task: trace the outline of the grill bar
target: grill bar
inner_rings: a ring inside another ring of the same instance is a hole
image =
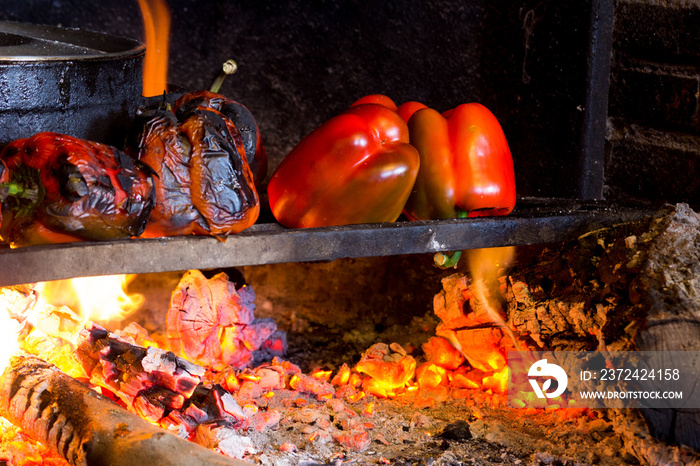
[[[308,229],[287,229],[275,223],[260,223],[224,241],[211,237],[188,236],[151,239],[135,239],[107,242],[83,242],[0,250],[0,286],[87,276],[175,271],[310,261],[329,261],[341,258],[367,257],[424,253],[494,247],[554,243],[572,240],[586,232],[618,224],[636,221],[653,215],[654,211],[647,208],[610,206],[594,201],[559,201],[555,206],[521,201],[518,208],[508,216],[413,222],[401,221],[389,223]]]

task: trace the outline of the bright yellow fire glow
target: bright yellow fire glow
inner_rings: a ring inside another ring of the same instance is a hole
[[[0,374],[4,371],[12,356],[19,351],[18,334],[20,327],[19,323],[10,317],[10,309],[11,303],[6,300],[3,292],[0,296]]]
[[[143,75],[143,96],[149,97],[163,94],[167,88],[167,78],[170,19],[170,14],[165,0],[138,0],[144,23],[144,28],[146,47]]]
[[[332,371],[326,371],[320,369],[314,370],[311,375],[311,377],[320,380],[326,381],[330,381],[330,378],[332,374]]]
[[[497,393],[506,393],[508,389],[508,385],[509,371],[507,366],[502,368],[500,372],[495,373],[492,375],[484,378],[483,381],[484,388],[490,389]]]
[[[37,283],[36,289],[39,293],[39,305],[66,306],[82,317],[85,321],[90,320],[100,322],[118,322],[123,320],[138,309],[145,299],[141,294],[127,294],[124,290],[133,279],[135,275],[110,275],[112,276],[86,277]]]

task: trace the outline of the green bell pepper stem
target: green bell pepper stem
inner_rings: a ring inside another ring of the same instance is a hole
[[[434,255],[434,262],[436,266],[443,269],[454,268],[458,263],[460,259],[461,255],[461,251],[454,251],[452,252],[439,252]],[[469,213],[460,209],[456,209],[456,214],[455,218],[468,218]]]
[[[8,197],[18,197],[18,195],[23,194],[25,190],[25,186],[23,184],[12,181],[0,184],[0,187],[4,188],[1,192],[2,195],[4,195],[2,199],[3,200]]]
[[[442,269],[454,268],[458,263],[462,253],[461,251],[455,251],[451,252],[439,252],[434,255],[434,264],[438,267]]]
[[[218,93],[225,79],[229,75],[234,74],[237,70],[237,64],[232,58],[222,64],[222,69],[212,83],[209,90],[214,93]]]
[[[10,181],[4,183],[0,183],[0,206],[7,207],[2,205],[9,199],[13,199],[10,203],[9,207],[18,215],[33,215],[37,207],[41,202],[45,195],[45,191],[39,177],[38,170],[23,167],[17,170]]]

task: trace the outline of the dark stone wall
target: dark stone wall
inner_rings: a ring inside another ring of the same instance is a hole
[[[615,11],[609,116],[609,130],[606,169],[607,196],[611,198],[640,198],[671,202],[687,202],[695,206],[700,205],[700,34],[700,3],[682,1],[618,0]]]
[[[464,102],[478,101],[490,108],[502,123],[514,156],[518,194],[527,196],[576,197],[585,83],[590,1],[577,0],[476,0],[392,0],[232,1],[169,0],[172,18],[170,81],[190,90],[208,87],[224,59],[235,58],[240,70],[225,83],[221,92],[247,105],[259,121],[273,168],[303,136],[365,94],[386,93],[398,103],[415,99],[442,111]],[[3,5],[0,19],[68,26],[143,39],[142,24],[137,1],[107,2],[100,0],[29,0]]]

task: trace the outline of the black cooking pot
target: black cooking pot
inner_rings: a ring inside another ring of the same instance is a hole
[[[118,146],[123,144],[127,128],[140,102],[142,91],[142,66],[145,46],[136,40],[79,30],[50,26],[0,21],[0,145],[43,131],[53,131]]]

